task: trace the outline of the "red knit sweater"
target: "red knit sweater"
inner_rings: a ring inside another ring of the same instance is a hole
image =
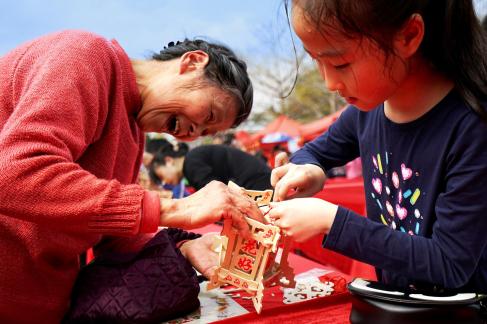
[[[101,240],[103,234],[128,236],[146,232],[155,232],[158,224],[159,202],[157,195],[147,192],[134,183],[140,166],[144,140],[142,131],[138,128],[135,117],[142,104],[129,59],[117,43],[86,32],[67,31],[49,35],[25,44],[0,58],[0,322],[39,322],[46,323],[59,322],[68,307],[70,292],[79,269],[78,255]]]

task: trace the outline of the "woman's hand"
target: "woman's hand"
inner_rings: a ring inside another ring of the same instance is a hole
[[[160,226],[176,227],[186,229],[198,228],[226,218],[231,218],[233,226],[238,230],[240,234],[246,238],[250,237],[249,227],[244,217],[247,216],[264,223],[263,214],[258,208],[256,203],[241,191],[230,188],[222,183],[217,181],[212,181],[200,190],[185,198],[173,200],[161,200],[161,217]]]
[[[334,221],[338,206],[321,199],[315,198],[298,198],[290,200],[271,203],[269,211],[266,216],[272,221],[274,221],[274,225],[279,226],[284,234],[299,242],[305,241],[315,235],[327,233]]]
[[[326,178],[324,171],[319,167],[313,164],[297,165],[289,163],[272,170],[271,177],[271,184],[274,188],[274,196],[276,201],[282,201],[288,199],[300,197],[306,197],[311,196],[322,189]]]
[[[213,237],[219,233],[207,233],[199,238],[185,242],[180,248],[180,250],[184,257],[203,275],[207,278],[211,277],[216,269],[219,263],[218,262],[219,256],[216,252],[211,249],[213,242]]]

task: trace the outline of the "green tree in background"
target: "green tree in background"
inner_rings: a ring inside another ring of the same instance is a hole
[[[285,23],[276,25],[270,24],[259,26],[256,30],[256,37],[260,39],[259,56],[249,66],[249,71],[254,87],[256,95],[267,99],[264,104],[254,107],[246,126],[264,126],[282,114],[303,123],[309,122],[323,117],[338,110],[344,103],[343,99],[327,90],[315,64],[311,61],[300,43],[296,43],[292,47],[293,42],[290,38],[289,27],[285,20]],[[300,40],[294,37],[294,43]],[[299,74],[295,84],[296,73]]]
[[[301,122],[309,122],[321,118],[338,110],[344,103],[343,99],[336,94],[328,91],[325,87],[323,80],[316,67],[314,65],[310,66],[305,66],[301,67],[300,75],[293,91],[289,97],[284,102],[282,108],[282,113]]]
[[[345,103],[342,98],[335,93],[329,92],[325,87],[323,80],[315,66],[310,64],[300,66],[299,76],[292,92],[287,98],[284,98],[291,88],[294,75],[287,74],[285,79],[276,78],[269,78],[271,70],[263,71],[261,66],[259,75],[262,79],[257,78],[258,85],[269,95],[275,98],[274,103],[261,111],[253,112],[251,116],[251,121],[256,124],[265,124],[271,121],[279,115],[284,114],[291,118],[303,123],[311,122],[330,114],[340,109]],[[287,63],[281,61],[281,65]]]

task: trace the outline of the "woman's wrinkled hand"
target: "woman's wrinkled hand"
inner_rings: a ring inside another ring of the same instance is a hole
[[[212,250],[213,238],[219,233],[207,233],[199,238],[185,242],[180,248],[180,250],[183,255],[192,265],[195,269],[207,278],[211,277],[215,271],[219,263],[218,262],[219,257],[218,253]]]
[[[315,198],[297,198],[285,201],[271,203],[269,211],[266,216],[270,219],[273,224],[281,228],[283,234],[298,242],[305,241],[314,236],[320,234],[328,233],[335,218],[338,206],[321,199]]]
[[[298,165],[292,163],[288,163],[276,168],[272,170],[271,177],[271,184],[274,188],[274,196],[276,201],[281,201],[294,198],[303,197],[309,197],[322,190],[326,177],[324,171],[318,166],[312,164]]]
[[[212,181],[200,190],[189,196],[182,199],[161,201],[161,219],[160,226],[178,227],[185,229],[192,229],[216,222],[223,219],[231,218],[233,227],[237,229],[241,235],[246,238],[250,237],[249,226],[245,218],[245,216],[264,222],[263,216],[256,203],[244,193],[240,190],[233,189],[218,181]]]

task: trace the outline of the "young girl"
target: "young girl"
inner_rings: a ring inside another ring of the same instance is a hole
[[[279,202],[273,204],[269,216],[290,236],[299,242],[319,233],[327,234],[322,246],[375,266],[380,280],[401,287],[446,288],[487,293],[487,129],[485,105],[487,94],[486,41],[471,1],[420,1],[292,0],[292,25],[307,51],[316,62],[328,89],[339,93],[351,104],[329,131],[293,155],[290,163],[273,170],[272,180]],[[310,196],[322,188],[327,170],[352,160],[358,156],[362,157],[367,209],[367,218],[341,207],[319,199],[298,197]]]

